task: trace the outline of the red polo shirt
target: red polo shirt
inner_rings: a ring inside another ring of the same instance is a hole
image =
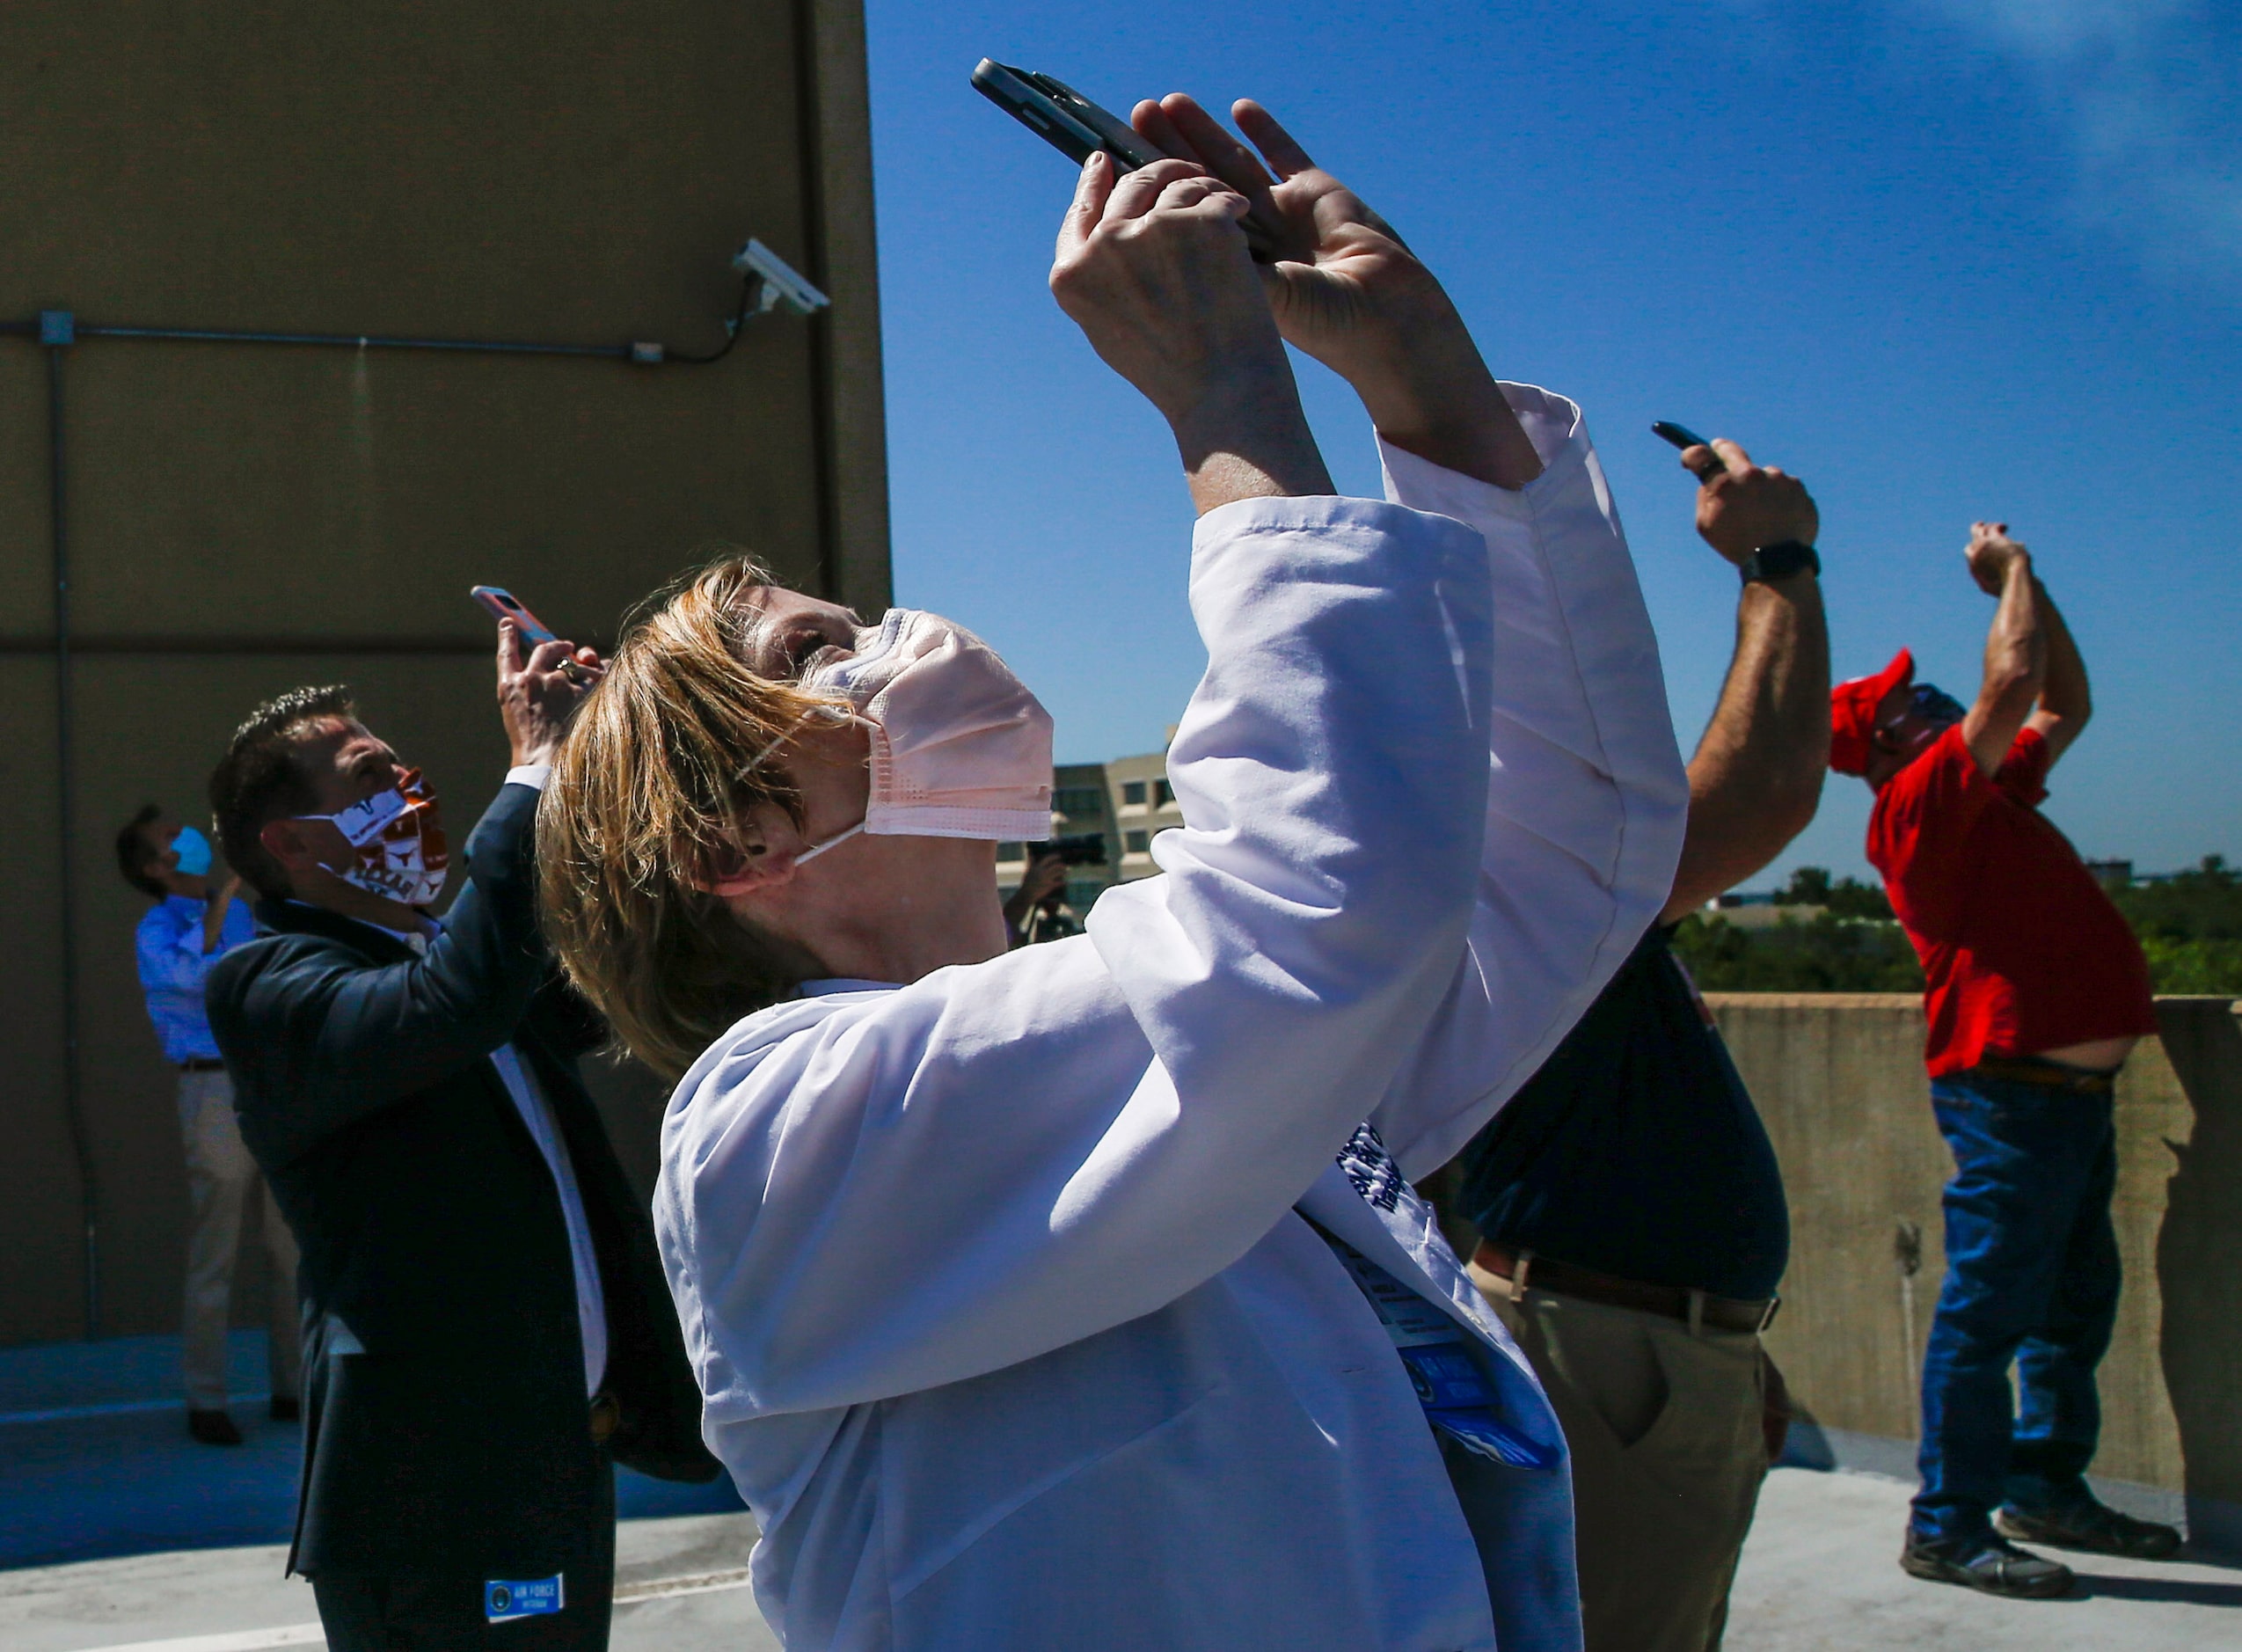
[[[2129,926],[2063,835],[2039,811],[2052,757],[2043,736],[2029,727],[2019,734],[1995,778],[1982,775],[1957,724],[1881,788],[1872,812],[1866,849],[1926,971],[1927,1063],[1932,1077],[1975,1065],[1983,1056],[2020,1056],[2092,1040],[2156,1033],[2146,961]]]

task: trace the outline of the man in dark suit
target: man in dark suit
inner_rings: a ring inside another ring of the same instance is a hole
[[[306,1448],[291,1568],[310,1577],[333,1652],[409,1647],[605,1648],[613,1590],[613,1459],[666,1478],[707,1480],[719,1471],[699,1441],[699,1399],[647,1227],[573,1064],[601,1036],[595,1017],[559,982],[537,931],[532,825],[547,764],[597,658],[548,642],[527,656],[511,624],[500,628],[497,686],[515,766],[467,844],[471,878],[441,925],[429,915],[448,859],[433,795],[361,721],[342,689],[299,689],[259,708],[236,735],[210,785],[227,859],[259,889],[262,936],[227,954],[208,983],[210,1022],[234,1080],[242,1131],[303,1251]]]

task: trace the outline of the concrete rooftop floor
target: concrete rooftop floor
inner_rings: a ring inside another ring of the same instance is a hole
[[[2076,1556],[2085,1586],[2078,1597],[2056,1602],[2005,1602],[1908,1578],[1895,1563],[1910,1488],[1872,1475],[1779,1468],[1770,1479],[1737,1584],[1727,1646],[1734,1652],[1866,1652],[1872,1648],[1968,1652],[2178,1652],[2242,1645],[2242,1569],[2195,1563],[2151,1564]],[[270,1647],[321,1647],[309,1586],[280,1576],[283,1549],[260,1546],[152,1554],[0,1572],[0,1644],[18,1652],[257,1652]],[[766,1652],[778,1644],[758,1616],[741,1574],[754,1535],[748,1516],[740,1514],[630,1520],[621,1528],[617,1652]]]
[[[162,1337],[0,1352],[0,1648],[19,1652],[258,1652],[268,1648],[323,1646],[310,1586],[281,1576],[299,1450],[296,1429],[263,1418],[260,1340],[237,1334],[233,1372],[246,1445],[218,1451],[186,1441],[176,1398],[177,1341]],[[1770,1477],[1736,1585],[1727,1644],[1731,1652],[1852,1652],[1889,1648],[1976,1652],[2169,1652],[2242,1646],[2242,1567],[2068,1557],[2085,1582],[2078,1596],[2058,1602],[2006,1602],[1907,1577],[1895,1564],[1910,1486],[1880,1475],[1785,1467]],[[768,1652],[778,1644],[759,1616],[744,1575],[755,1530],[727,1485],[680,1487],[621,1476],[616,1652]]]
[[[2078,1573],[2082,1588],[2070,1598],[2040,1602],[2005,1600],[1910,1577],[1896,1564],[1913,1486],[1876,1475],[1778,1467],[1766,1482],[1732,1598],[1727,1652],[1860,1652],[1887,1648],[1924,1652],[2198,1652],[2215,1648],[2242,1648],[2242,1568],[2200,1562],[2144,1562],[2041,1550]]]

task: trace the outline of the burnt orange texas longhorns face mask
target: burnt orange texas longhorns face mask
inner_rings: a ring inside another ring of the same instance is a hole
[[[442,889],[448,869],[448,848],[437,800],[417,769],[402,770],[394,786],[334,815],[296,817],[332,821],[356,852],[354,865],[337,873],[347,882],[383,897],[414,907],[433,903]]]

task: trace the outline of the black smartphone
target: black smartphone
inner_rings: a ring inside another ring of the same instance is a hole
[[[1118,172],[1133,172],[1164,157],[1136,134],[1129,125],[1055,77],[983,59],[975,68],[970,79],[975,89],[1080,165],[1094,152],[1102,149],[1114,158]]]
[[[1670,421],[1654,421],[1651,428],[1654,434],[1677,449],[1683,450],[1697,446],[1711,447],[1710,442],[1685,427]],[[1716,453],[1704,469],[1694,471],[1701,483],[1709,482],[1725,471],[1725,463]]]
[[[1079,165],[1100,149],[1113,157],[1118,172],[1129,172],[1166,157],[1142,137],[1128,123],[1055,77],[982,58],[970,77],[975,88]],[[1258,220],[1249,216],[1241,223],[1256,261],[1272,262],[1274,240]]]

